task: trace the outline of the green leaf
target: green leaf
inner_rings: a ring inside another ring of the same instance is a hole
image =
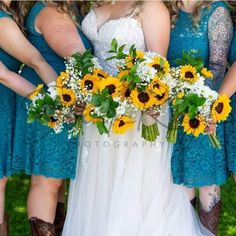
[[[92,96],[91,103],[97,107],[101,105],[102,99],[102,98],[100,94],[95,94]]]
[[[101,135],[105,133],[108,133],[108,130],[105,125],[103,121],[101,122],[97,122],[96,125],[100,134]]]
[[[101,107],[100,111],[105,114],[109,111],[110,105],[109,100],[106,100],[101,102]]]
[[[117,52],[118,45],[116,39],[113,39],[111,45],[111,47],[112,51]]]
[[[179,113],[183,113],[186,109],[187,107],[185,103],[183,103],[178,106],[178,111]]]

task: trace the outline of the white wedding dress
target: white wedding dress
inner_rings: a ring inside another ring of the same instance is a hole
[[[138,125],[131,131],[124,135],[99,135],[96,128],[93,124],[85,124],[84,133],[80,140],[78,159],[77,175],[76,180],[71,181],[69,194],[68,211],[63,236],[207,236],[213,235],[203,227],[196,216],[183,187],[174,185],[172,181],[170,160],[172,151],[172,147],[165,139],[168,120],[168,114],[159,117],[160,136],[156,142],[151,144],[142,139]],[[138,49],[145,50],[145,41],[142,28],[138,21],[130,17],[107,21],[98,31],[96,16],[92,10],[85,18],[82,24],[82,29],[94,46],[95,54],[101,61],[103,68],[112,74],[116,73],[113,65],[104,60],[109,57],[108,52],[112,39],[116,38],[119,44],[126,44],[128,48],[134,43]]]

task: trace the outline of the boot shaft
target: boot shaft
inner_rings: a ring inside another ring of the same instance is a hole
[[[44,221],[35,217],[33,217],[29,219],[29,221],[31,229],[31,235],[34,236],[56,236],[55,231],[54,225],[50,223]]]

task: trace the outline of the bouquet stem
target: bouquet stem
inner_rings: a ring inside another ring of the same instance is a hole
[[[167,141],[170,143],[174,143],[172,144],[176,143],[177,139],[178,129],[178,118],[173,118],[169,125],[167,133]]]
[[[215,134],[210,134],[208,135],[210,140],[213,147],[213,148],[217,149],[221,149],[221,145],[220,142],[218,138]]]
[[[142,137],[147,141],[154,142],[160,134],[160,133],[156,120],[154,119],[149,115],[145,113],[143,113],[142,118]]]

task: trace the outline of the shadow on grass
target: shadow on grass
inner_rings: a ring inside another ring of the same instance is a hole
[[[30,231],[27,218],[27,211],[26,206],[27,196],[29,188],[29,182],[30,184],[29,178],[23,175],[15,176],[9,179],[8,186],[7,185],[6,204],[7,210],[10,215],[10,236],[30,236]],[[219,233],[218,236],[236,236],[236,184],[230,179],[227,184],[222,187],[222,198],[223,202],[222,213],[219,229]]]

